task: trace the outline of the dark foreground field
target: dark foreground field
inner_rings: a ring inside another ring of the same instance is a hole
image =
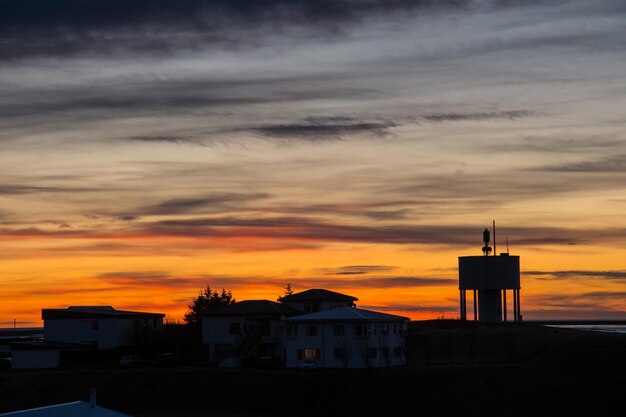
[[[408,366],[404,368],[350,371],[339,370],[313,371],[245,369],[229,370],[195,367],[121,369],[111,368],[92,369],[70,368],[40,371],[0,371],[0,412],[78,400],[88,400],[90,387],[96,387],[100,405],[139,417],[260,416],[439,416],[456,414],[466,416],[615,416],[626,413],[626,335],[592,333],[532,326],[501,325],[493,326],[462,325],[458,322],[435,321],[412,324],[408,340]]]

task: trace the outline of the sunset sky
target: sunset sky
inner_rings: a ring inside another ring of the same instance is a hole
[[[83,305],[112,305],[117,308],[167,313],[168,320],[180,319],[192,298],[205,286],[231,289],[236,299],[276,299],[289,282],[295,291],[321,287],[359,297],[358,306],[421,319],[458,316],[458,256],[481,255],[482,230],[496,220],[499,253],[509,244],[511,255],[520,255],[522,274],[521,308],[524,319],[579,318],[626,319],[626,4],[620,0],[577,1],[435,0],[130,0],[0,0],[0,327],[41,325],[41,309]]]

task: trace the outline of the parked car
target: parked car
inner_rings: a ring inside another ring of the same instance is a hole
[[[300,369],[307,370],[311,370],[316,369],[317,365],[316,364],[316,360],[312,359],[304,359],[300,361]]]
[[[173,366],[178,364],[178,357],[176,353],[172,352],[169,352],[165,353],[160,353],[154,361],[154,364],[160,366]]]
[[[125,355],[127,356],[123,356],[120,360],[120,366],[127,367],[134,367],[141,366],[146,364],[146,362],[143,358],[138,355]]]
[[[282,361],[278,358],[277,358],[270,356],[265,356],[257,359],[256,364],[255,364],[257,368],[266,369],[272,369],[281,368],[283,365]]]
[[[10,358],[0,358],[0,369],[11,369],[12,367],[12,359]]]

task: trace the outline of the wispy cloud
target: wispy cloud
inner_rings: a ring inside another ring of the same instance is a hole
[[[433,113],[421,116],[421,119],[432,122],[450,122],[471,121],[494,120],[500,119],[513,120],[533,116],[536,114],[532,111],[528,110],[511,110],[509,111],[499,111],[470,113],[457,113],[453,112],[447,113]]]
[[[626,155],[619,155],[593,160],[587,160],[557,165],[551,165],[539,168],[539,170],[556,172],[575,173],[626,173]]]
[[[375,273],[388,272],[393,270],[397,268],[393,266],[375,265],[354,265],[350,266],[345,266],[337,268],[325,268],[318,270],[318,272],[327,275],[361,275]]]
[[[135,136],[127,138],[129,139],[127,140],[147,143],[165,143],[182,144],[200,146],[205,146],[205,143],[197,138],[185,136]]]
[[[314,141],[336,140],[352,136],[371,137],[385,137],[390,135],[389,129],[395,126],[394,122],[386,121],[364,122],[350,118],[340,117],[334,117],[330,118],[309,118],[303,123],[284,124],[263,126],[249,129],[255,133],[272,138]]]
[[[152,206],[148,206],[138,209],[137,213],[141,215],[165,215],[182,214],[198,212],[213,212],[217,211],[221,212],[226,211],[225,205],[248,202],[268,198],[269,194],[261,193],[216,193],[200,198],[178,198],[167,200]],[[234,209],[231,206],[229,210]]]
[[[524,275],[536,276],[541,280],[569,280],[594,278],[613,281],[619,281],[626,280],[626,271],[622,270],[569,270],[547,271],[540,271],[532,270],[530,271],[524,271]]]

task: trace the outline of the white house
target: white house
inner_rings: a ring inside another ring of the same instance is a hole
[[[281,302],[286,305],[307,314],[316,312],[329,310],[344,306],[353,307],[358,298],[348,295],[324,289],[310,289],[279,298]]]
[[[112,349],[123,346],[149,343],[162,330],[164,314],[156,313],[140,312],[117,310],[110,306],[72,306],[65,309],[42,309],[42,318],[44,322],[44,342],[58,342],[91,345],[103,350]]]
[[[300,314],[300,311],[283,304],[266,300],[246,300],[226,306],[215,308],[204,314],[202,318],[202,343],[208,346],[210,358],[218,362],[219,366],[232,367],[241,366],[243,360],[251,358],[271,357],[281,362],[284,356],[282,318]]]
[[[405,330],[410,318],[345,306],[323,311],[285,318],[285,367],[298,367],[302,359],[314,359],[318,368],[357,368],[398,366],[406,364],[405,347]]]

